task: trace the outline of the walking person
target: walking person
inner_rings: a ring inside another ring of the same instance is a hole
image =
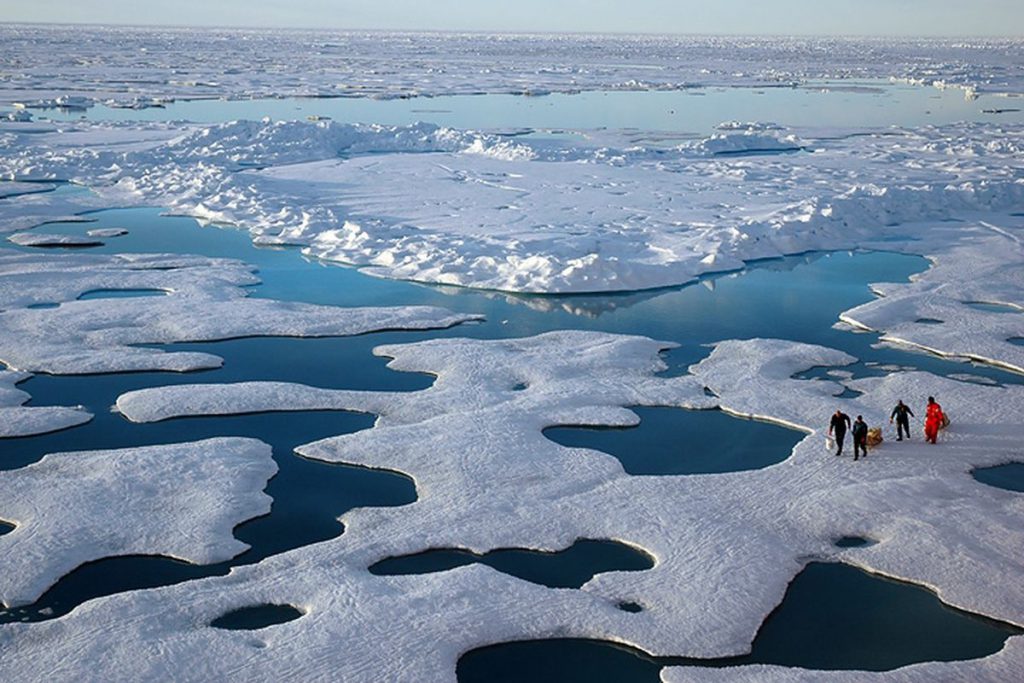
[[[866,459],[867,453],[867,444],[868,426],[863,420],[862,416],[858,415],[856,420],[852,425],[852,431],[854,450],[854,461],[858,461],[858,453],[862,453]]]
[[[837,451],[834,455],[838,456],[842,454],[843,447],[846,431],[851,422],[850,417],[844,413],[837,409],[830,421],[829,432],[830,437],[834,434],[837,446]]]
[[[924,428],[926,440],[933,444],[937,444],[937,434],[944,421],[944,414],[940,406],[931,395],[928,399]]]
[[[909,417],[914,415],[908,406],[904,404],[900,399],[892,411],[890,417],[890,425],[895,420],[898,436],[897,440],[902,441],[904,433],[908,439],[910,438],[909,421]]]

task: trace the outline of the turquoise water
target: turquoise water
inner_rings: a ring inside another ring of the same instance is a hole
[[[405,125],[421,121],[459,128],[555,131],[607,128],[644,131],[705,135],[724,120],[771,121],[788,126],[914,126],[969,121],[1023,122],[1024,112],[984,113],[985,109],[1005,108],[1007,99],[985,94],[971,102],[957,89],[946,90],[878,81],[820,82],[797,88],[697,88],[675,91],[611,91],[529,97],[518,95],[468,95],[407,99],[377,100],[360,98],[225,100],[178,101],[163,108],[132,110],[97,106],[84,113],[32,109],[34,116],[65,120],[160,121],[179,120],[207,123],[268,117],[277,120],[304,119],[311,116],[328,117],[338,121]],[[664,141],[658,135],[650,141]]]
[[[764,621],[747,656],[710,660],[665,657],[657,658],[625,646],[593,640],[561,639],[508,643],[471,650],[460,658],[457,671],[460,683],[494,682],[571,683],[590,681],[630,681],[656,683],[664,666],[717,667],[770,664],[817,670],[855,670],[887,671],[918,662],[974,659],[999,651],[1008,637],[1023,632],[1010,625],[985,619],[948,607],[923,588],[874,576],[843,564],[811,563],[792,581],[780,606]]]

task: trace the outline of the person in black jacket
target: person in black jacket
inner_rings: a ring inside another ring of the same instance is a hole
[[[910,436],[909,423],[909,417],[914,415],[908,406],[907,407],[900,399],[890,415],[890,425],[895,418],[897,428],[898,440],[902,440],[904,432],[909,440]]]
[[[850,417],[844,413],[837,409],[837,410],[830,420],[829,433],[830,436],[834,434],[837,446],[837,452],[834,454],[838,456],[842,454],[844,440],[847,428],[851,423]]]
[[[852,431],[854,450],[854,461],[858,460],[858,452],[863,453],[863,457],[867,457],[867,442],[868,426],[863,420],[862,416],[858,415],[856,420],[852,426]]]

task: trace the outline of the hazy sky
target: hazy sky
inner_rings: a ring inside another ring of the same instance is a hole
[[[0,0],[0,21],[120,24],[403,29],[424,30],[483,30],[564,32],[630,32],[749,34],[977,35],[1024,36],[1024,0],[487,0],[176,0]]]

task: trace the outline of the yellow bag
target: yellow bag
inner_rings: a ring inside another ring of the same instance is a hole
[[[877,427],[873,427],[868,429],[866,440],[867,446],[874,447],[882,443],[883,439],[881,428]]]

